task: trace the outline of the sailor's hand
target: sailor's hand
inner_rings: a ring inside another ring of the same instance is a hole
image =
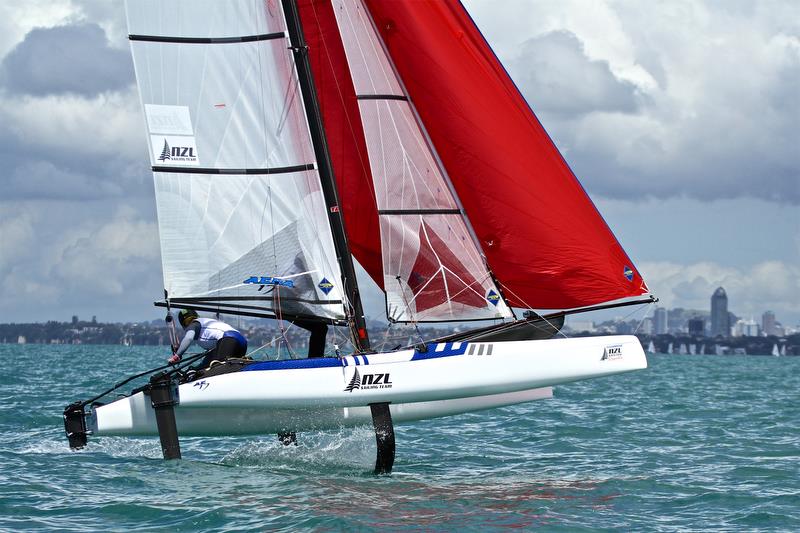
[[[176,354],[177,355],[174,355],[168,359],[168,363],[172,365],[178,364],[181,360],[181,356]]]

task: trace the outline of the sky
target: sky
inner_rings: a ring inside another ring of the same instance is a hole
[[[468,10],[663,306],[708,309],[714,288],[725,287],[731,312],[758,320],[765,310],[773,310],[784,325],[800,325],[800,2],[793,0],[672,0],[658,3],[633,0],[464,0]],[[66,321],[73,315],[105,321],[133,321],[157,318],[163,313],[151,305],[163,292],[155,206],[143,118],[135,83],[122,0],[0,0],[0,297],[0,322]],[[368,312],[383,313],[382,295],[365,278],[361,282]]]

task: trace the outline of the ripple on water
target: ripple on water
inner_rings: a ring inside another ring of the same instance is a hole
[[[0,346],[0,355],[9,367],[0,380],[0,506],[0,530],[145,531],[351,529],[476,530],[514,528],[557,530],[800,530],[800,415],[795,406],[800,383],[800,358],[714,357],[651,357],[648,371],[556,387],[554,399],[397,427],[398,456],[392,476],[372,476],[375,446],[371,427],[299,435],[298,446],[282,446],[273,435],[260,438],[182,438],[183,461],[163,462],[158,439],[94,438],[84,451],[70,452],[63,437],[61,411],[67,403],[101,389],[130,372],[160,363],[164,353],[155,348]],[[97,363],[111,360],[115,368]]]

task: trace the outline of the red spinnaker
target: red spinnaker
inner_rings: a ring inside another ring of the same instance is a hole
[[[392,59],[450,177],[494,273],[510,305],[543,309],[570,309],[648,293],[643,280],[480,33],[458,0],[398,1],[364,0]]]
[[[423,222],[419,232],[420,250],[412,270],[412,274],[408,281],[410,287],[414,294],[418,294],[414,303],[417,312],[425,311],[449,301],[459,303],[469,307],[483,307],[487,305],[483,295],[475,292],[475,288],[482,288],[457,258],[444,244],[433,229]],[[449,275],[441,270],[446,268],[458,275]]]

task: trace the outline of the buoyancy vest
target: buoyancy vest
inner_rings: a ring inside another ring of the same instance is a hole
[[[215,348],[218,341],[225,336],[226,332],[238,332],[235,328],[223,322],[214,319],[206,318],[197,318],[196,320],[200,323],[201,327],[199,337],[196,341],[203,349],[208,350]]]

